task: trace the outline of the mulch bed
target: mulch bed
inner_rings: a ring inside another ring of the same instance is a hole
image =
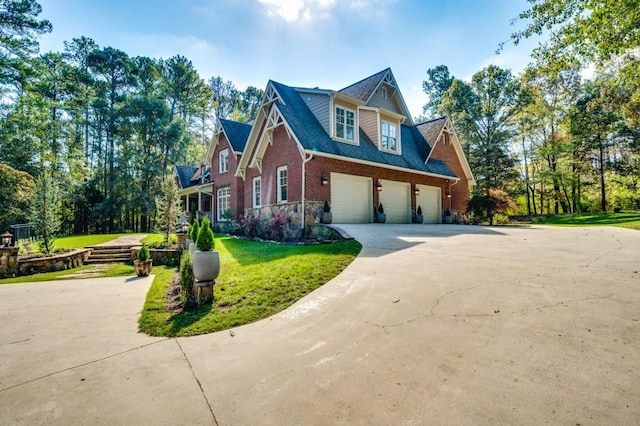
[[[197,307],[197,303],[195,303],[195,300],[189,300],[186,304],[182,303],[181,299],[180,290],[180,274],[176,272],[168,286],[165,305],[165,309],[169,312],[173,314],[178,314],[187,311],[194,311]]]
[[[179,273],[175,273],[167,289],[166,304],[166,310],[174,314],[183,312],[184,306],[181,301],[180,294],[180,277]]]

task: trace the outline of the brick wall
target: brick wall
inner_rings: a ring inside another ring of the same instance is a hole
[[[443,209],[449,208],[453,211],[460,212],[465,212],[467,208],[467,204],[469,197],[469,190],[463,167],[457,155],[454,147],[451,141],[452,137],[449,133],[444,132],[437,144],[433,147],[431,157],[435,159],[445,161],[449,167],[461,180],[456,184],[449,185],[449,189],[451,196],[451,207],[448,200],[443,200]],[[443,196],[445,192],[443,189]]]
[[[288,202],[297,202],[301,201],[302,195],[301,182],[302,184],[302,158],[295,139],[290,139],[283,125],[274,130],[273,135],[273,145],[268,147],[262,160],[262,173],[256,168],[248,168],[246,172],[246,177],[244,191],[244,204],[245,208],[251,208],[253,205],[253,178],[260,176],[262,196],[261,204],[264,206],[272,205],[277,203],[277,168],[286,165],[288,174]]]
[[[242,179],[234,176],[240,157],[236,157],[224,133],[219,134],[219,143],[215,150],[211,159],[211,178],[214,182],[213,188],[214,198],[212,209],[214,219],[218,218],[217,205],[217,190],[222,187],[229,186],[231,191],[230,198],[231,211],[236,217],[243,214],[245,204],[244,191],[244,183]],[[219,173],[219,151],[227,149],[229,153],[229,164],[228,171],[223,173]]]

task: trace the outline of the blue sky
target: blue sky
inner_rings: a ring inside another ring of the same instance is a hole
[[[520,72],[528,62],[535,41],[528,41],[518,46],[508,45],[500,55],[494,55],[499,43],[507,40],[515,28],[509,22],[529,5],[525,0],[205,0],[40,0],[44,17],[53,23],[53,32],[41,37],[41,51],[63,51],[63,42],[83,35],[92,38],[102,47],[112,46],[132,55],[167,58],[180,53],[190,59],[203,78],[220,75],[241,90],[251,85],[264,89],[268,80],[272,79],[292,86],[317,87],[337,90],[390,66],[413,116],[421,114],[426,98],[420,87],[428,68],[446,64],[454,76],[465,79],[491,63]]]

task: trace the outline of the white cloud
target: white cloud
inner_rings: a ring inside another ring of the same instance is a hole
[[[268,16],[279,16],[287,22],[295,22],[301,19],[310,20],[316,17],[326,18],[331,16],[331,11],[336,4],[336,0],[258,0],[258,2],[266,6]]]
[[[292,22],[297,21],[304,6],[304,2],[301,0],[257,0],[261,3],[266,5],[268,9],[268,15],[273,16],[278,15],[288,22]]]

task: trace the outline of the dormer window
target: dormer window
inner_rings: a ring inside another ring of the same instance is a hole
[[[341,107],[336,107],[335,114],[335,136],[338,138],[353,142],[355,139],[355,112]]]
[[[384,121],[382,121],[381,128],[381,149],[386,151],[390,151],[396,153],[399,151],[398,134],[398,128],[396,124]]]

